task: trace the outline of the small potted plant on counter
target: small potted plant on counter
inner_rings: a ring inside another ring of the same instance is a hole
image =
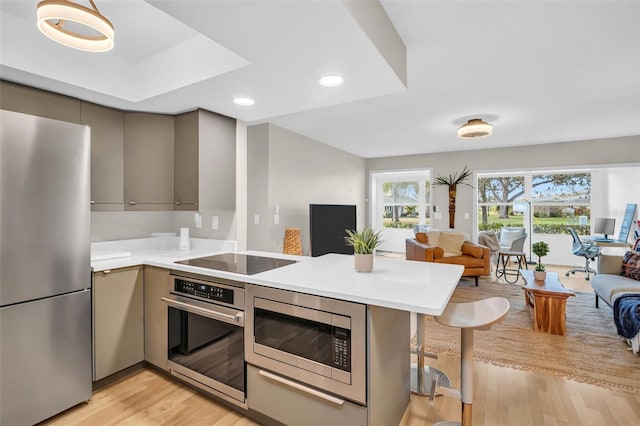
[[[374,232],[371,228],[366,228],[362,231],[346,230],[345,242],[354,248],[355,260],[355,269],[359,272],[371,272],[373,268],[373,260],[374,250],[382,243],[381,236],[381,232]]]
[[[550,251],[549,246],[546,242],[540,241],[532,244],[532,250],[534,254],[538,256],[538,262],[535,268],[534,272],[534,276],[535,280],[545,281],[546,275],[545,266],[541,262],[542,257],[547,255]]]

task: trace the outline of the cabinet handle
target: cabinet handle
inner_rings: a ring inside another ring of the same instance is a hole
[[[328,402],[339,406],[343,406],[345,401],[341,399],[332,396],[316,390],[301,384],[294,382],[271,373],[263,370],[259,370],[259,374],[265,378],[284,385],[296,390],[304,392]]]
[[[175,203],[177,206],[181,206],[179,205],[183,204],[179,201]]]
[[[109,269],[107,270],[102,271],[104,275],[105,274],[109,274],[111,271]]]
[[[95,204],[95,202],[96,201],[92,200],[91,199],[90,204],[94,205],[92,204]]]
[[[135,205],[138,203],[134,201],[130,201],[129,204],[130,205]]]

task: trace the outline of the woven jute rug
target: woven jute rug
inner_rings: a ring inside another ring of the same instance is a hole
[[[628,345],[617,336],[611,308],[601,302],[599,310],[595,308],[593,293],[578,292],[567,300],[566,324],[567,332],[566,337],[533,331],[532,311],[525,304],[521,285],[507,285],[483,280],[478,287],[458,287],[452,297],[451,302],[467,302],[495,296],[505,297],[511,304],[509,313],[505,320],[487,331],[475,331],[474,336],[474,359],[496,365],[547,374],[564,376],[576,381],[589,383],[617,390],[640,394],[640,357],[628,349]],[[460,329],[443,326],[435,322],[432,317],[427,317],[425,327],[425,341],[430,352],[460,354]]]

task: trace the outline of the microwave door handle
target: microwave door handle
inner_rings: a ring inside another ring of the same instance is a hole
[[[271,373],[263,370],[259,370],[259,374],[267,379],[274,381],[283,385],[309,394],[325,401],[339,406],[343,406],[345,401],[343,399],[337,398],[314,389],[306,386]]]
[[[238,324],[242,324],[243,320],[243,313],[239,312],[235,315],[231,315],[203,308],[182,302],[169,298],[163,297],[160,299],[165,302],[169,305],[174,307],[180,309],[196,314],[202,315],[209,318],[215,319],[222,320],[229,323]]]

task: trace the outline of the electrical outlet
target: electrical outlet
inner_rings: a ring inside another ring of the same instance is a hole
[[[279,214],[274,214],[274,224],[277,225],[279,224]]]
[[[211,221],[212,230],[218,230],[219,228],[219,217],[217,216],[212,216],[212,223]]]
[[[435,212],[434,215],[434,219],[438,220],[442,219],[442,213],[438,212]]]
[[[470,217],[470,216],[469,212],[465,212],[464,217],[465,219],[469,219]]]
[[[254,225],[258,225],[260,221],[260,219],[259,214],[254,214]]]

